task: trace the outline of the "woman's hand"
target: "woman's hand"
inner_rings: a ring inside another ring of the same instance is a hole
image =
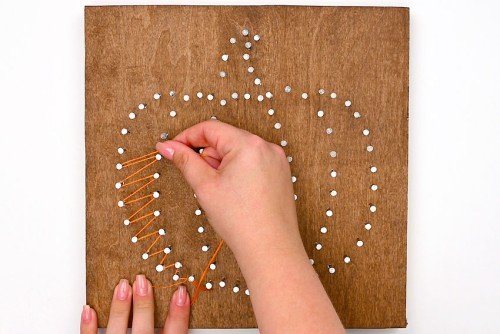
[[[127,331],[131,306],[133,307],[132,334],[154,334],[154,304],[153,289],[149,280],[143,275],[137,275],[132,288],[127,280],[122,279],[115,288],[113,296],[108,324],[106,334],[125,334]],[[162,333],[175,334],[187,334],[190,309],[190,300],[185,286],[180,285],[173,295],[170,304],[168,315],[166,319],[164,328]],[[82,310],[80,329],[80,334],[97,334],[97,316],[95,311],[86,304]]]
[[[212,120],[195,125],[176,136],[173,140],[157,144],[157,150],[178,167],[194,191],[201,206],[205,210],[208,220],[215,230],[227,243],[235,255],[251,294],[251,299],[261,333],[344,333],[342,325],[316,273],[313,269],[303,246],[299,232],[289,164],[282,148],[250,133],[221,122]],[[205,148],[201,155],[192,148]]]
[[[266,249],[279,245],[284,248],[303,248],[298,228],[294,197],[289,164],[282,148],[248,132],[215,120],[210,120],[196,125],[179,134],[173,140],[157,144],[157,149],[163,156],[173,161],[183,174],[193,190],[210,223],[229,246],[238,259],[249,254],[255,254],[255,249]],[[200,155],[192,148],[204,148]]]

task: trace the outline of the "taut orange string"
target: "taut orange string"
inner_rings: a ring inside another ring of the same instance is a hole
[[[153,218],[142,227],[135,235],[137,238],[150,224],[151,226],[151,223],[157,218],[155,217]],[[138,240],[140,240],[139,238]]]
[[[121,187],[123,188],[127,186],[131,185],[138,182],[152,178],[154,178],[154,174],[148,176],[132,181],[131,181],[127,183],[123,183]]]
[[[160,265],[164,265],[163,264],[166,259],[168,255],[169,254],[165,254],[160,262]],[[167,268],[171,266],[173,265],[168,266]]]
[[[157,237],[148,248],[146,251],[146,253],[150,253],[149,252],[152,248],[158,241],[161,237],[161,235],[158,235]]]
[[[141,220],[150,216],[154,215],[154,212],[150,212],[152,213],[149,213],[140,217],[137,218],[133,220],[130,220],[130,224],[135,223]]]
[[[131,178],[147,168],[157,162],[158,160],[156,160],[156,159],[152,161],[139,169],[122,180],[120,183],[124,184],[126,180],[127,180]]]
[[[126,161],[122,163],[122,166],[129,165],[134,162],[138,160],[140,160],[144,158],[149,157],[158,153],[159,153],[158,151],[155,151],[151,152],[142,156],[131,159]]]
[[[154,198],[152,194],[148,194],[148,195],[143,196],[139,198],[125,202],[125,199],[124,202],[126,204],[130,204],[147,198]]]
[[[136,164],[142,162],[154,159],[156,159],[156,157],[154,156],[149,156],[151,157],[146,157],[142,159],[129,163],[125,165],[122,165],[123,168],[126,168]]]
[[[152,253],[148,256],[151,257],[165,252],[163,251],[165,250],[159,250],[157,251]]]
[[[191,304],[194,304],[199,296],[201,285],[208,271],[210,266],[215,260],[224,243],[224,240],[221,240],[218,245],[214,253],[210,259],[201,276],[196,286]]]
[[[153,179],[149,181],[142,186],[140,187],[130,194],[124,199],[123,200],[124,203],[126,203],[129,198],[130,200],[130,198],[141,190],[147,187],[147,186],[155,181],[155,179]],[[131,203],[130,201],[129,203]]]
[[[149,233],[143,236],[138,238],[138,242],[139,241],[143,239],[147,238],[154,235],[158,233],[158,231],[154,231],[154,232]]]
[[[129,221],[134,217],[141,211],[146,207],[152,203],[155,199],[156,198],[153,198],[144,205],[140,208],[128,218]]]

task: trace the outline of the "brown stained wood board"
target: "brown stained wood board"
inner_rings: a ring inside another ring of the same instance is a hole
[[[182,262],[178,275],[183,279],[191,275],[198,279],[219,241],[203,215],[194,214],[198,207],[192,191],[172,164],[163,159],[144,169],[140,177],[158,172],[161,176],[137,194],[148,197],[157,189],[161,195],[137,216],[159,210],[160,214],[141,236],[164,228],[166,235],[160,237],[144,261],[141,257],[157,235],[131,242],[131,238],[146,224],[145,220],[125,226],[123,221],[145,203],[140,201],[120,207],[116,205],[141,184],[115,189],[115,184],[145,164],[141,163],[117,170],[115,165],[151,152],[163,132],[174,136],[187,127],[215,116],[220,120],[251,131],[272,142],[288,141],[284,149],[291,160],[300,229],[306,249],[344,325],[350,328],[405,327],[408,124],[408,77],[409,13],[407,8],[258,6],[254,7],[181,6],[119,6],[115,7],[86,7],[85,12],[86,71],[86,170],[87,226],[86,230],[87,302],[97,310],[100,328],[106,326],[113,289],[122,276],[132,281],[137,273],[145,273],[155,285],[174,285],[175,267],[155,271],[165,253],[150,255],[171,246],[163,265]],[[239,328],[256,326],[244,280],[229,249],[224,246],[218,257],[216,270],[209,270],[205,282],[212,282],[214,288],[201,294],[193,309],[190,327],[196,328]],[[170,298],[175,288],[155,289],[157,328],[163,324]],[[286,288],[283,282],[276,282],[276,289]],[[187,282],[188,289],[193,293],[194,284]],[[205,245],[211,246],[206,253],[200,249]],[[262,79],[260,86],[253,83],[256,78]],[[230,97],[233,92],[239,93],[237,100]],[[119,146],[125,149],[124,155],[117,152]],[[245,42],[252,42],[251,49],[245,48]],[[245,52],[251,56],[249,60],[242,59]],[[125,135],[120,134],[123,127],[130,132]],[[227,287],[218,286],[223,278]],[[250,36],[241,34],[246,27]],[[196,232],[201,225],[205,233]],[[230,58],[222,61],[223,53]],[[233,286],[241,290],[234,294]]]

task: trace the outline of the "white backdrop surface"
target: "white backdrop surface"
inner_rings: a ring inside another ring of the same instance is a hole
[[[410,179],[408,245],[407,328],[387,330],[352,330],[351,333],[500,333],[500,176],[500,6],[497,1],[443,1],[438,0],[400,1],[242,1],[195,2],[199,4],[235,4],[382,5],[411,7],[411,31],[410,132]],[[84,223],[84,54],[83,5],[122,4],[151,4],[144,1],[14,1],[0,0],[0,329],[0,333],[76,333],[85,296]],[[226,331],[198,330],[193,333],[221,333]],[[243,330],[238,333],[256,333],[256,330]],[[153,4],[171,4],[157,1]]]

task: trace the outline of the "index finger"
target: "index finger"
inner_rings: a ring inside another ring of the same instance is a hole
[[[215,120],[209,120],[197,124],[183,131],[172,140],[175,140],[193,148],[198,147],[212,147],[223,157],[239,144],[237,143],[241,142],[243,136],[250,135],[250,133],[225,123]]]

